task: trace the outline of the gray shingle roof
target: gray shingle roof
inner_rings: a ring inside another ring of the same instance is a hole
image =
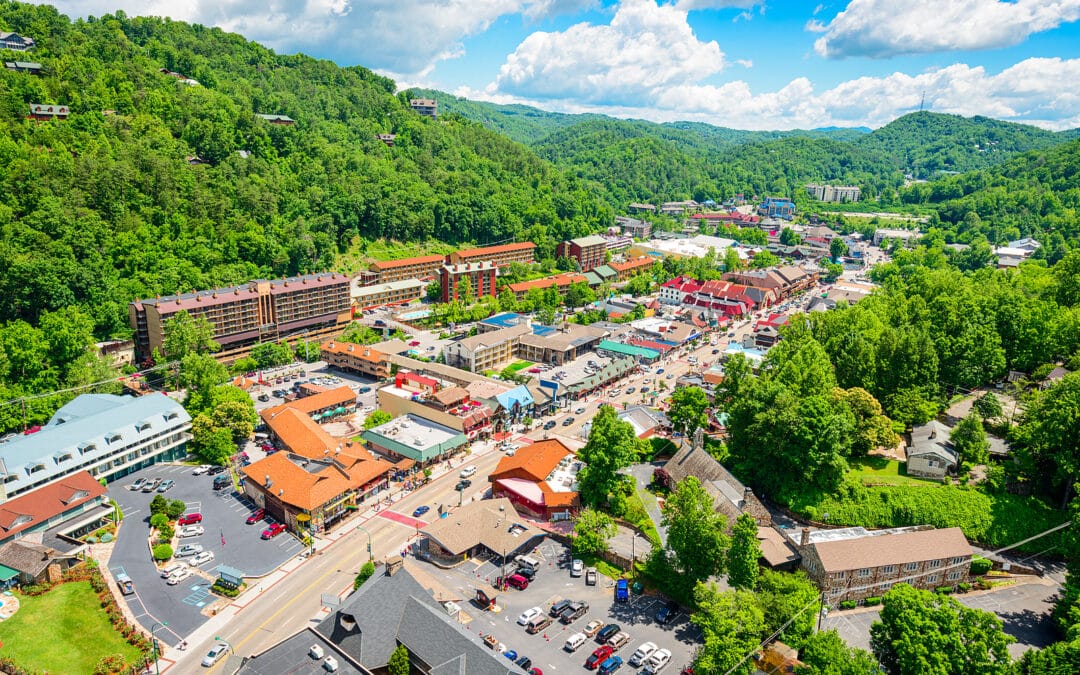
[[[337,675],[371,675],[369,671],[350,662],[349,657],[338,650],[334,645],[310,627],[278,643],[260,654],[251,656],[237,672],[237,675],[279,675],[286,673],[293,675],[327,675],[324,666],[326,656],[332,656],[338,663]],[[309,652],[316,644],[322,649],[324,656],[320,658],[313,658]]]

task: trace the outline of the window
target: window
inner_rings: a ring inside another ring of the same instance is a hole
[[[955,581],[961,579],[962,573],[958,571],[948,573],[946,578],[951,581]]]
[[[840,571],[834,574],[834,578],[838,580],[842,580],[846,578],[846,571]]]
[[[953,565],[959,565],[963,563],[964,559],[964,557],[955,557],[951,559],[950,564]]]
[[[927,577],[927,582],[931,584],[938,583],[939,579],[940,579],[940,575],[936,574],[934,574]]]
[[[79,446],[80,454],[85,454],[89,452],[92,452],[96,450],[96,444],[92,443],[85,443]]]
[[[137,423],[135,427],[137,431],[142,432],[151,428],[150,422],[143,422]]]
[[[912,563],[908,563],[903,566],[903,571],[908,572],[912,572],[917,570],[918,564],[913,562]]]
[[[5,484],[17,481],[19,480],[19,476],[16,474],[9,474],[3,477],[3,482]]]
[[[106,437],[106,442],[111,443],[116,442],[122,439],[122,434],[118,433],[119,432],[114,432]]]
[[[882,567],[881,572],[887,574],[891,574],[897,571],[897,565],[887,565]]]
[[[871,568],[866,568],[858,570],[858,576],[862,578],[871,576],[872,572]]]
[[[36,464],[32,465],[28,468],[28,474],[33,474],[42,471],[46,469],[45,465],[41,463]]]
[[[930,560],[928,563],[928,569],[935,569],[940,567],[943,562],[939,559],[935,560]]]

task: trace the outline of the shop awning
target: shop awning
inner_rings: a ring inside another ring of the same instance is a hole
[[[17,577],[20,573],[16,570],[1,564],[0,565],[0,580],[5,582]]]

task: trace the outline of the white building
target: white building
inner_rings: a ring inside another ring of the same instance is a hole
[[[861,194],[860,188],[855,186],[840,186],[809,184],[805,186],[808,194],[819,201],[828,202],[858,202]]]

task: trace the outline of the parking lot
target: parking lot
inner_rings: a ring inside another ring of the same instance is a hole
[[[567,638],[595,619],[617,624],[630,635],[630,640],[616,652],[625,662],[641,643],[648,641],[672,652],[672,660],[666,670],[676,672],[691,661],[693,646],[700,638],[700,631],[690,623],[685,610],[679,612],[674,621],[663,627],[652,618],[667,600],[658,596],[632,596],[629,603],[614,602],[614,581],[601,575],[597,586],[587,586],[583,577],[571,577],[568,570],[557,567],[557,558],[567,547],[547,539],[530,554],[543,562],[534,579],[524,591],[512,590],[497,593],[498,612],[484,612],[473,603],[463,603],[463,609],[471,618],[469,629],[479,634],[492,635],[507,648],[530,658],[533,665],[546,673],[582,670],[585,660],[599,645],[591,639],[572,654],[562,650]],[[489,583],[503,572],[496,561],[468,561],[449,571],[430,565],[425,569],[447,588],[456,591],[465,600],[472,599],[478,586],[491,593]],[[590,610],[568,627],[556,621],[544,631],[531,636],[515,620],[527,609],[538,606],[546,613],[553,603],[563,599],[588,602]],[[508,574],[513,571],[513,564],[507,567]]]
[[[212,491],[213,477],[192,475],[193,466],[163,464],[150,467],[109,485],[109,496],[120,505],[125,517],[107,566],[113,573],[126,572],[134,582],[137,593],[125,597],[138,621],[148,628],[156,621],[169,621],[168,628],[178,639],[189,634],[208,618],[202,613],[217,598],[208,592],[220,564],[236,568],[251,576],[265,575],[302,550],[302,543],[285,532],[270,540],[262,540],[259,536],[268,523],[245,524],[252,508],[233,490]],[[194,575],[174,586],[168,586],[151,559],[147,537],[149,532],[149,503],[157,493],[132,492],[128,487],[139,477],[173,479],[175,486],[164,494],[165,498],[184,500],[189,511],[203,514],[204,535],[180,539],[177,545],[196,544],[213,553],[214,559],[200,566],[201,574]]]

